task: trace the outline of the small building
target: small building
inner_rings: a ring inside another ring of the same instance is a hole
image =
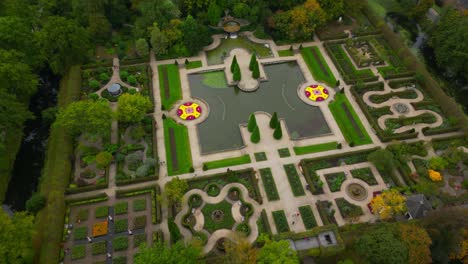
[[[415,194],[417,195],[412,195],[407,197],[406,202],[407,208],[408,210],[405,216],[406,216],[407,219],[419,219],[425,217],[429,212],[433,210],[430,201],[422,194]]]
[[[107,88],[107,92],[108,91],[110,95],[115,96],[119,96],[122,92],[122,90],[120,84],[115,83],[111,85]]]

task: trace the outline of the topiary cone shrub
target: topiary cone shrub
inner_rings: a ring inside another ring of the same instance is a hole
[[[251,142],[255,143],[255,144],[259,142],[260,140],[260,134],[258,126],[256,126],[251,135]]]
[[[272,116],[269,124],[270,128],[275,129],[279,121],[278,120],[277,114],[275,111]]]
[[[278,122],[273,134],[273,136],[276,140],[280,140],[282,137],[282,128],[280,122]]]
[[[248,131],[252,133],[257,126],[257,124],[256,119],[254,114],[251,114],[249,118],[248,125]]]

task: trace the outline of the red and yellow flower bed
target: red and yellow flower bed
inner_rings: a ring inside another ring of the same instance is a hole
[[[329,94],[328,90],[324,87],[320,85],[311,85],[305,88],[305,93],[306,97],[310,99],[311,101],[318,102],[326,100],[329,96]]]
[[[180,105],[177,111],[177,114],[181,119],[186,120],[194,120],[201,116],[202,111],[201,107],[197,103],[191,102],[187,102],[182,105]]]
[[[93,237],[102,236],[102,235],[106,235],[108,231],[108,221],[103,221],[105,222],[100,222],[96,223],[93,225],[93,229],[92,231]]]

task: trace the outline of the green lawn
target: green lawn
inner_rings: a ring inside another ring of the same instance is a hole
[[[204,163],[204,167],[207,170],[225,167],[233,166],[238,165],[251,163],[251,161],[250,156],[248,154],[238,157],[212,161]]]
[[[219,203],[215,204],[211,204],[207,203],[201,210],[204,216],[205,221],[204,224],[204,229],[211,233],[217,230],[222,229],[231,229],[235,222],[234,218],[232,216],[232,204],[224,200]],[[215,210],[219,210],[223,212],[223,217],[220,221],[216,221],[212,218],[212,214]]]
[[[301,49],[301,53],[307,65],[315,80],[322,81],[331,86],[336,86],[336,80],[328,65],[324,59],[318,47],[314,46],[313,47],[309,47]],[[318,60],[315,58],[314,53],[318,56]]]
[[[334,101],[329,104],[330,111],[332,112],[333,116],[337,123],[347,142],[351,144],[352,143],[355,145],[363,145],[372,143],[372,141],[364,127],[350,103],[346,97],[346,95],[342,93],[337,93]],[[344,110],[344,106],[349,110],[348,112]]]
[[[294,56],[292,55],[294,55],[294,51],[288,49],[286,50],[279,50],[278,53],[280,57]]]
[[[165,141],[166,157],[166,162],[169,176],[186,173],[188,173],[192,167],[192,162],[190,146],[188,135],[188,131],[186,127],[182,125],[177,124],[174,120],[168,118],[163,120]],[[169,131],[171,128],[174,130],[175,145],[172,149],[171,147]],[[172,155],[173,148],[176,151],[174,156],[176,160],[173,160]]]
[[[186,69],[193,69],[202,67],[202,62],[200,61],[191,61],[186,65]]]
[[[298,147],[294,147],[294,151],[296,155],[302,155],[306,154],[319,152],[337,149],[338,143],[336,142],[330,142],[321,144],[313,145]]]
[[[176,101],[182,99],[182,95],[180,78],[179,73],[178,66],[174,64],[167,64],[158,66],[158,71],[160,88],[160,92],[162,104],[166,110],[170,109]],[[165,71],[168,74],[164,74]],[[168,88],[168,94],[166,93]]]

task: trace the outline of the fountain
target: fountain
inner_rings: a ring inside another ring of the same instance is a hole
[[[346,192],[350,198],[357,201],[361,201],[365,200],[368,196],[368,192],[367,191],[361,184],[356,183],[352,183],[348,185],[346,189]]]
[[[409,112],[409,108],[406,104],[400,103],[396,103],[392,105],[394,106],[393,107],[397,113],[398,112],[400,114],[405,114]]]
[[[217,222],[221,222],[223,220],[224,216],[224,212],[220,210],[214,210],[212,213],[211,217],[213,221]]]

